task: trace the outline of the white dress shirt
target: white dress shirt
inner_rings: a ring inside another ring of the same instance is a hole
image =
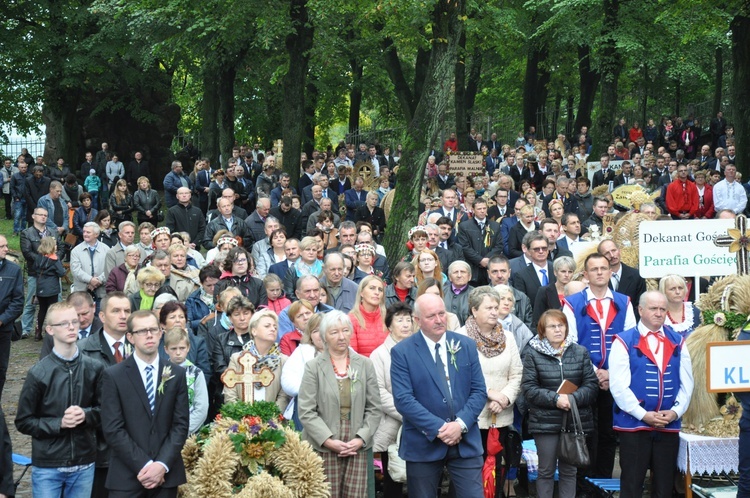
[[[609,368],[610,390],[617,406],[638,420],[642,420],[647,412],[640,404],[636,396],[630,388],[631,380],[631,372],[628,353],[624,344],[620,340],[613,341],[609,359]],[[694,385],[691,358],[687,347],[683,344],[680,355],[680,386],[672,410],[677,414],[678,418],[682,417],[689,405]],[[650,335],[648,342],[651,350],[655,352],[658,339]],[[649,331],[640,321],[638,325],[638,330],[641,336],[647,335]],[[655,354],[658,363],[657,367],[661,370],[661,362],[663,351],[663,346],[658,354]],[[663,327],[657,331],[663,334]]]
[[[155,398],[157,395],[159,376],[159,357],[158,353],[152,363],[148,363],[140,358],[136,353],[133,357],[139,370],[145,390],[146,382],[146,367],[151,364],[154,368],[153,372],[154,392]],[[164,467],[166,472],[169,473],[169,468],[163,461],[155,461]],[[144,468],[154,462],[151,459],[144,467]]]
[[[123,359],[125,358],[125,352],[124,347],[125,339],[124,335],[120,340],[116,339],[110,335],[103,328],[103,335],[109,347],[111,352],[114,356],[116,352],[116,349],[114,345],[115,342],[120,342],[119,346],[118,346]],[[145,387],[145,381],[144,384]]]
[[[743,212],[747,204],[747,195],[745,189],[740,183],[736,181],[729,183],[724,179],[717,183],[713,188],[713,199],[716,213],[724,209],[729,209],[738,214]]]
[[[576,315],[569,305],[563,305],[563,311],[568,321],[569,331],[569,335],[574,342],[578,343]],[[601,330],[604,330],[606,323],[606,318],[609,312],[609,308],[613,300],[613,292],[608,288],[602,300],[603,315],[599,321]],[[637,324],[633,310],[632,303],[629,303],[626,311],[626,315],[623,330],[628,330],[636,326]],[[596,298],[589,287],[585,288],[587,303],[593,304],[594,312],[598,315],[595,302]],[[614,332],[620,332],[619,330]]]

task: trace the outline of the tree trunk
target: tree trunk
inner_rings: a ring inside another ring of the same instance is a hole
[[[420,196],[429,144],[434,143],[444,125],[443,121],[453,90],[453,80],[444,76],[455,70],[457,46],[463,30],[463,24],[459,19],[464,10],[464,0],[455,0],[451,2],[438,2],[433,13],[433,39],[431,54],[425,76],[422,94],[408,123],[404,147],[405,153],[399,162],[398,180],[384,241],[385,248],[391,268],[406,254],[405,235],[411,227],[416,224]]]
[[[734,129],[737,159],[736,164],[746,179],[749,170],[750,160],[750,16],[736,15],[730,24],[732,35],[733,77],[732,92],[732,117]]]
[[[292,184],[296,187],[300,174],[300,165],[299,161],[305,125],[305,88],[311,49],[313,45],[314,29],[309,19],[306,0],[292,0],[290,7],[290,23],[292,30],[287,36],[285,42],[286,50],[289,56],[289,64],[287,74],[283,77],[284,98],[282,108],[282,135],[284,144],[283,155],[283,171],[289,173],[292,179]]]
[[[648,66],[644,64],[644,75],[643,98],[641,110],[641,121],[640,126],[643,130],[647,124],[647,112],[648,98],[650,86],[650,82],[648,70]]]
[[[203,98],[201,110],[202,124],[200,133],[201,135],[201,151],[203,156],[210,159],[214,168],[224,167],[224,164],[219,164],[219,143],[218,124],[219,92],[218,80],[213,69],[206,67],[203,73]]]
[[[234,125],[234,89],[236,74],[236,70],[235,66],[227,64],[222,66],[218,73],[219,84],[218,82],[219,91],[218,95],[219,101],[218,120],[219,142],[220,153],[223,161],[227,161],[232,155],[231,151],[235,144]]]
[[[533,43],[527,56],[525,75],[523,89],[523,105],[524,133],[528,130],[530,126],[537,126],[537,112],[539,108],[540,99],[537,93],[537,88],[539,76],[539,66],[542,54],[538,47]]]
[[[403,114],[407,123],[411,122],[415,111],[415,104],[412,91],[405,77],[395,44],[391,38],[385,38],[383,41],[383,53],[385,60],[384,62],[386,71],[394,87],[395,93]]]
[[[600,74],[591,67],[590,48],[587,44],[578,46],[578,55],[579,61],[578,65],[579,75],[579,93],[580,97],[574,127],[573,135],[570,137],[572,146],[577,144],[577,136],[582,126],[590,127],[592,123],[592,113],[595,100],[596,94],[600,79]]]
[[[454,73],[454,95],[455,117],[455,129],[457,136],[459,146],[459,150],[467,150],[468,144],[468,134],[470,130],[470,121],[467,110],[466,93],[466,66],[467,62],[466,51],[466,35],[464,30],[459,40],[457,50],[457,55]]]
[[[574,131],[574,96],[572,93],[567,96],[567,116],[565,128],[565,135],[572,138]]]
[[[350,134],[356,133],[359,129],[360,125],[360,113],[363,93],[362,90],[363,65],[359,61],[358,57],[352,57],[349,62],[353,77],[352,85],[350,95],[349,122],[348,130]]]
[[[462,130],[468,145],[468,134],[470,131],[473,112],[474,107],[483,65],[483,49],[477,44],[472,55],[465,95],[466,107],[466,119],[465,126]]]
[[[305,100],[305,134],[303,140],[303,150],[311,159],[315,144],[315,133],[317,121],[316,112],[319,91],[317,86],[318,76],[314,72],[309,75],[307,85]],[[322,149],[325,150],[325,145],[322,145]]]
[[[612,139],[612,130],[616,117],[618,99],[617,87],[620,68],[619,55],[617,51],[615,34],[618,24],[619,0],[604,0],[604,19],[602,31],[603,32],[601,70],[601,106],[597,122],[596,135],[598,139],[594,141],[592,155],[596,159],[599,153],[605,152]]]
[[[62,100],[51,96],[45,102],[42,115],[46,130],[44,157],[47,164],[54,164],[58,157],[63,157],[72,169],[77,172],[79,164],[79,150],[80,126],[77,114],[77,109],[80,96],[75,92],[68,92]]]
[[[714,90],[712,115],[716,115],[722,108],[721,102],[722,98],[723,82],[723,74],[724,70],[723,65],[723,52],[721,46],[717,46],[715,50],[715,76],[714,83],[715,85]]]
[[[555,98],[555,102],[552,119],[550,130],[548,137],[552,140],[556,139],[558,128],[558,121],[560,116],[560,112],[562,101],[562,97],[560,93],[556,92]]]

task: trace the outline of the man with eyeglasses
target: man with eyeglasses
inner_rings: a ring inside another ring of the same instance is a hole
[[[127,321],[126,339],[133,345],[133,354],[122,362],[107,369],[102,378],[102,430],[111,450],[110,465],[106,483],[110,498],[144,496],[177,497],[177,487],[187,481],[180,451],[188,436],[189,420],[189,405],[185,369],[159,357],[161,330],[156,316],[150,310],[140,310],[131,314]]]
[[[220,198],[229,199],[232,203],[232,216],[239,218],[246,219],[248,215],[245,209],[237,205],[237,200],[239,197],[232,188],[226,188],[222,190],[222,194]],[[218,208],[218,198],[217,200],[217,209],[214,209],[208,212],[206,216],[206,222],[207,224],[221,214]]]
[[[599,253],[592,253],[586,259],[584,265],[584,277],[589,283],[588,287],[577,293],[567,296],[563,305],[563,311],[567,318],[571,339],[588,348],[599,382],[599,391],[594,409],[598,428],[593,434],[591,447],[592,453],[591,458],[592,466],[584,472],[586,476],[602,478],[612,478],[617,441],[613,428],[613,397],[609,390],[609,356],[614,336],[637,325],[632,305],[629,297],[609,288],[612,272],[608,258]]]
[[[18,265],[6,259],[9,250],[7,238],[0,234],[0,398],[5,381],[11,346],[11,339],[14,323],[22,313],[24,300],[23,275]]]
[[[317,277],[313,275],[306,275],[301,277],[296,281],[295,292],[297,299],[304,299],[308,301],[313,305],[315,313],[326,313],[334,309],[326,304],[320,302],[320,296],[321,284]],[[281,311],[279,315],[278,340],[280,341],[284,335],[294,330],[294,326],[288,316],[288,312],[291,304]]]
[[[549,248],[549,243],[546,237],[542,233],[534,231],[524,238],[525,248],[524,254],[530,259],[530,264],[524,267],[519,271],[513,274],[512,279],[514,287],[525,294],[532,303],[536,297],[537,291],[543,286],[555,283],[556,278],[553,271],[552,262],[548,260]]]
[[[37,496],[58,496],[64,491],[66,496],[89,496],[93,485],[97,449],[95,433],[100,424],[100,379],[105,367],[102,363],[81,354],[76,344],[78,337],[79,323],[75,308],[66,302],[59,302],[51,305],[45,318],[45,332],[53,336],[54,342],[53,352],[29,369],[19,398],[15,424],[19,432],[32,436],[32,495]]]
[[[100,319],[96,315],[96,307],[91,295],[87,292],[72,292],[65,301],[75,308],[78,316],[79,324],[79,328],[78,339],[81,340],[96,334],[102,330],[103,325]],[[39,359],[46,357],[52,350],[54,343],[52,336],[46,334],[43,339],[43,344],[40,352]],[[78,349],[83,349],[80,345]]]
[[[56,239],[58,260],[64,256],[65,246],[57,232],[48,228],[46,224],[48,215],[47,210],[42,207],[36,207],[31,214],[33,225],[20,233],[20,247],[26,261],[27,282],[26,297],[24,304],[22,320],[22,337],[29,337],[35,326],[35,317],[36,307],[33,301],[36,291],[37,274],[34,269],[34,263],[42,237],[52,237]],[[39,334],[41,338],[41,330]]]

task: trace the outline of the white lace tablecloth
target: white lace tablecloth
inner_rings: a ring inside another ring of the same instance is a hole
[[[688,456],[689,458],[689,471],[693,474],[714,473],[718,474],[738,471],[738,438],[719,438],[680,433],[680,443],[678,455],[678,467],[684,474],[688,469]]]

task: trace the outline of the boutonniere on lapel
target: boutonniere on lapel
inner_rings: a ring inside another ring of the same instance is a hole
[[[124,352],[124,359],[125,359],[129,358],[132,354],[133,352],[133,348],[131,344],[126,342],[123,344]]]
[[[454,340],[447,341],[447,352],[451,355],[450,362],[458,372],[458,367],[456,361],[456,354],[461,350],[461,346],[459,342],[453,339]]]
[[[358,382],[359,378],[359,374],[358,370],[352,369],[350,365],[347,370],[347,375],[351,382],[351,391],[353,392],[356,383]]]
[[[174,377],[172,371],[171,366],[165,366],[162,371],[161,377],[161,381],[159,385],[157,390],[159,394],[164,395],[164,390],[165,384]]]

